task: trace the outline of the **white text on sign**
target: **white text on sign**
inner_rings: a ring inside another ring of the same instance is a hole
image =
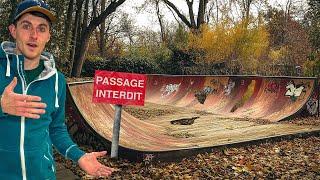
[[[119,99],[136,100],[141,100],[142,94],[143,93],[137,92],[123,91],[105,90],[96,90],[95,97],[100,98],[108,98]]]
[[[132,87],[136,87],[143,88],[145,83],[144,80],[130,79],[132,80],[120,78],[108,77],[97,76],[96,79],[96,84],[108,85],[115,86]]]
[[[121,105],[144,105],[145,94],[146,86],[146,76],[142,74],[127,73],[119,72],[106,71],[96,70],[95,75],[93,91],[93,102],[98,103],[102,102]]]

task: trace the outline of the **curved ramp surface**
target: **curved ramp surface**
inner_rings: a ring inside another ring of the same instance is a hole
[[[311,78],[269,77],[217,76],[182,76],[148,75],[145,107],[133,107],[131,111],[142,111],[146,113],[156,110],[162,113],[147,117],[134,116],[125,111],[122,112],[120,139],[120,156],[126,157],[126,151],[134,155],[134,159],[145,158],[148,154],[160,158],[167,158],[173,156],[184,156],[184,152],[207,150],[213,147],[252,141],[300,133],[319,131],[320,127],[300,126],[292,124],[274,123],[266,123],[262,124],[248,119],[252,119],[276,122],[294,115],[306,108],[306,104],[310,98],[315,96],[314,89],[316,80]],[[114,114],[114,106],[109,104],[92,104],[93,82],[86,82],[82,83],[69,83],[69,99],[81,116],[82,122],[104,140],[111,143]],[[186,124],[174,123],[186,121]]]
[[[152,76],[148,76],[147,96],[146,101],[161,104],[170,104],[174,106],[187,107],[233,117],[256,119],[262,119],[274,122],[282,120],[298,112],[306,103],[312,94],[315,84],[315,79],[305,79],[282,77],[259,77],[225,76],[221,77],[217,76],[167,76],[156,75]]]

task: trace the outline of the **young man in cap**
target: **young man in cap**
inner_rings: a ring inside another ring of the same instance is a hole
[[[0,54],[0,98],[1,102],[0,113],[0,179],[8,179],[12,180],[19,179],[55,179],[55,175],[56,171],[52,154],[52,144],[56,147],[61,154],[77,163],[87,173],[94,176],[108,176],[112,173],[113,169],[105,166],[98,162],[97,158],[106,154],[106,152],[99,152],[85,153],[74,144],[70,138],[65,125],[65,109],[66,83],[65,79],[61,73],[57,71],[52,54],[43,51],[51,36],[50,31],[51,23],[56,20],[54,15],[49,9],[47,4],[39,0],[26,0],[18,4],[13,23],[9,27],[10,32],[16,43],[6,42],[1,43]]]

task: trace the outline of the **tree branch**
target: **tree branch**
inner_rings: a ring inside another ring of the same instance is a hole
[[[192,28],[192,25],[182,13],[181,15],[181,13],[174,4],[167,0],[163,0],[164,3],[171,7],[182,21],[190,28]]]

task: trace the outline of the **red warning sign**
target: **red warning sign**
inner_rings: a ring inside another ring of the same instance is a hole
[[[98,103],[102,103],[102,102],[106,103],[122,105],[138,105],[143,106],[145,98],[146,82],[147,78],[146,75],[130,73],[114,72],[110,71],[106,71],[96,70],[95,73],[93,93],[93,102]]]

